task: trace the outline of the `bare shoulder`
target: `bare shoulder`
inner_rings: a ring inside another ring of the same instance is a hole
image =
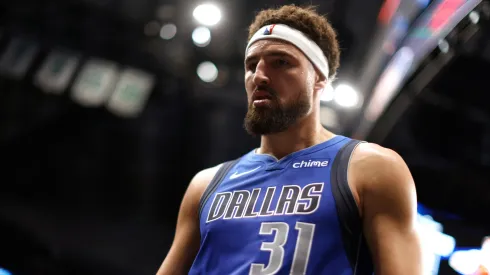
[[[351,164],[354,176],[359,175],[362,180],[370,182],[377,181],[386,177],[397,176],[408,176],[410,173],[405,162],[399,154],[392,150],[373,143],[360,143],[354,151],[351,160]]]
[[[156,275],[181,274],[187,274],[192,264],[192,262],[199,248],[200,235],[198,210],[201,197],[204,192],[216,173],[219,169],[220,165],[205,169],[197,173],[190,182],[185,193],[181,203],[177,221],[176,230],[173,243],[166,257]]]
[[[356,164],[368,165],[370,168],[374,168],[378,167],[380,170],[384,170],[385,166],[400,165],[405,165],[405,163],[401,156],[396,152],[388,148],[386,148],[374,143],[363,142],[358,145],[352,156],[352,162]],[[381,167],[377,166],[381,164]]]
[[[199,201],[202,195],[218,171],[222,164],[220,164],[215,166],[207,168],[202,170],[197,173],[196,174],[191,181],[188,188],[188,192],[190,193]]]
[[[414,189],[414,184],[412,176],[405,162],[399,154],[392,150],[373,143],[360,143],[352,154],[351,160],[349,166],[349,183],[354,191],[354,194],[358,203],[362,204],[363,197],[368,193],[379,192],[395,192],[401,188]]]

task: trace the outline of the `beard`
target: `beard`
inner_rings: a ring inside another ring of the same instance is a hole
[[[271,97],[268,106],[255,107],[252,100],[250,103],[244,121],[244,128],[250,135],[254,136],[274,134],[283,132],[296,123],[299,119],[303,117],[310,111],[311,105],[306,94],[302,94],[301,98],[288,104],[282,105],[278,99],[277,94],[269,89],[268,90]]]

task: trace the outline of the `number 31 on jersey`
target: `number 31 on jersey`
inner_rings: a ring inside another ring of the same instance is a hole
[[[261,248],[262,251],[267,251],[270,253],[268,265],[254,263],[251,265],[249,275],[268,275],[277,273],[283,265],[285,251],[284,250],[284,245],[288,242],[289,224],[282,222],[262,222],[259,235],[270,235],[276,233],[272,242],[266,242],[262,243]],[[305,274],[314,235],[315,225],[310,223],[297,222],[295,228],[298,232],[294,254],[290,274],[294,275]]]

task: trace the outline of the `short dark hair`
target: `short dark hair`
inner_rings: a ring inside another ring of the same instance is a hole
[[[319,45],[328,60],[329,70],[329,78],[334,77],[339,66],[340,54],[339,46],[336,32],[328,21],[327,18],[317,13],[314,6],[301,7],[293,5],[286,5],[276,9],[268,9],[260,11],[256,16],[253,22],[249,27],[249,31],[248,42],[258,30],[264,26],[271,24],[284,24],[289,26],[302,32],[316,43]]]

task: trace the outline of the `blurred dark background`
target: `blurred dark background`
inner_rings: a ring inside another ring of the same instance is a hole
[[[221,11],[220,22],[201,22],[194,9],[205,2],[185,0],[18,0],[0,2],[0,159],[2,163],[0,184],[0,266],[14,274],[155,274],[171,243],[180,202],[189,181],[199,170],[239,156],[258,146],[260,140],[247,136],[242,126],[246,103],[243,81],[243,57],[249,25],[259,9],[287,4],[313,5],[328,18],[337,31],[342,50],[341,67],[332,92],[326,94],[322,104],[322,119],[325,126],[336,133],[378,143],[399,152],[410,167],[416,182],[422,215],[428,215],[442,226],[441,230],[455,242],[444,255],[437,255],[432,274],[460,274],[448,262],[453,251],[480,248],[483,237],[490,234],[490,116],[488,73],[490,67],[489,30],[490,2],[457,0],[435,1],[425,0],[213,1]],[[220,18],[209,11],[211,21]]]

